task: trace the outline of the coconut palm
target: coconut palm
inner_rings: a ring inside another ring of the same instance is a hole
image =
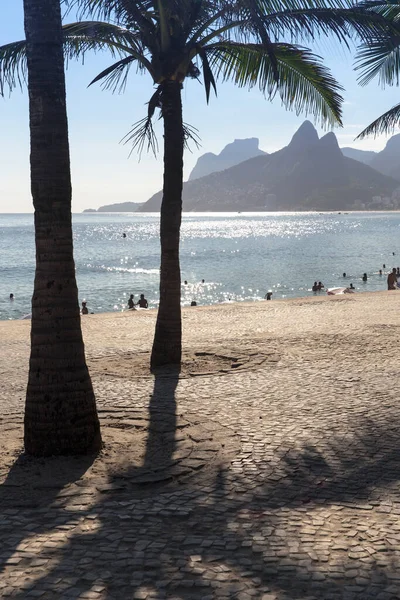
[[[365,9],[381,16],[387,20],[391,26],[386,35],[376,34],[366,40],[360,47],[356,59],[356,70],[361,72],[359,82],[363,85],[370,83],[374,78],[378,78],[379,82],[382,86],[389,85],[399,85],[400,79],[400,5],[398,1],[375,0],[362,3]],[[397,104],[375,120],[359,134],[358,139],[362,139],[370,135],[388,134],[393,132],[400,123],[400,104]]]
[[[181,329],[179,244],[182,206],[183,157],[185,141],[195,133],[183,122],[181,93],[183,84],[188,78],[203,79],[207,101],[218,80],[230,80],[243,87],[258,86],[269,100],[278,95],[286,109],[311,113],[327,125],[341,124],[341,88],[315,54],[297,43],[315,39],[319,34],[332,35],[345,45],[350,37],[357,35],[364,39],[369,36],[371,27],[377,32],[386,26],[381,18],[352,6],[350,0],[210,0],[77,0],[72,3],[80,5],[80,19],[91,17],[93,21],[82,21],[64,26],[65,51],[68,57],[82,57],[87,51],[108,48],[117,60],[93,80],[115,91],[123,89],[133,65],[140,73],[147,72],[156,88],[149,101],[147,117],[135,125],[128,138],[134,146],[155,148],[152,119],[158,109],[164,124],[164,176],[160,231],[161,247],[160,300],[151,359],[151,368],[181,361]],[[0,80],[13,86],[23,79],[24,41],[0,47]]]
[[[35,215],[36,268],[32,306],[31,349],[25,416],[25,451],[34,455],[79,454],[99,449],[101,442],[99,423],[91,380],[86,366],[80,319],[73,253],[71,214],[71,189],[68,133],[60,4],[60,0],[24,0],[24,6],[30,118],[31,152],[31,185]]]

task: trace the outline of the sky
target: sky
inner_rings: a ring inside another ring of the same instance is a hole
[[[86,56],[85,63],[71,62],[66,72],[73,194],[73,212],[80,212],[86,208],[97,208],[102,205],[128,201],[144,202],[162,187],[163,160],[161,152],[155,157],[144,152],[140,160],[136,152],[130,154],[130,147],[119,143],[135,122],[146,115],[146,103],[154,90],[150,77],[136,74],[133,69],[125,92],[120,95],[105,91],[97,84],[87,88],[90,81],[103,69],[112,64],[109,55],[105,52]],[[237,138],[259,137],[261,150],[273,152],[288,144],[293,134],[307,116],[286,111],[277,98],[270,103],[257,88],[250,90],[240,89],[231,84],[219,84],[217,98],[212,94],[207,106],[203,86],[194,80],[186,83],[183,92],[184,121],[197,128],[201,139],[201,147],[185,153],[183,178],[187,179],[198,157],[205,152],[219,153],[225,145]],[[400,90],[396,87],[379,88],[377,80],[362,88],[357,83],[357,75],[353,70],[353,55],[331,42],[323,42],[314,50],[324,57],[324,61],[344,88],[344,127],[333,129],[341,146],[351,146],[367,150],[382,150],[387,139],[383,136],[358,142],[353,140],[365,126],[400,100]],[[33,212],[29,176],[29,149],[28,102],[26,89],[18,89],[0,99],[0,213]],[[24,38],[22,0],[0,0],[0,45]],[[162,130],[159,122],[157,128],[160,147],[162,151]],[[326,133],[316,125],[321,134]]]

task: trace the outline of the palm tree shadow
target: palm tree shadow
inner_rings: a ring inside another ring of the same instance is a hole
[[[68,496],[68,488],[82,477],[91,466],[97,455],[93,454],[81,456],[65,456],[45,458],[34,458],[22,452],[13,464],[4,482],[0,486],[0,504],[2,511],[21,514],[21,527],[12,530],[12,544],[3,543],[0,559],[0,572],[2,572],[4,565],[27,535],[27,533],[22,524],[25,519],[29,527],[29,514],[38,508],[42,514],[49,510],[64,525],[75,515],[64,509]],[[50,529],[51,525],[47,525],[46,518],[35,519],[35,527],[29,531],[39,534],[44,533]],[[65,501],[62,500],[65,493]]]
[[[179,381],[180,368],[178,364],[174,367],[170,367],[167,372],[163,368],[155,373],[154,387],[149,406],[149,419],[148,436],[146,444],[146,450],[143,468],[146,470],[157,470],[162,466],[167,469],[172,463],[172,459],[176,444],[176,430],[177,426],[176,401],[175,395],[177,386]]]
[[[68,589],[68,598],[75,600],[97,584],[105,588],[103,594],[108,599],[132,597],[137,590],[142,594],[157,592],[157,584],[161,583],[160,597],[198,598],[204,596],[203,585],[212,578],[220,582],[226,597],[236,598],[242,586],[243,577],[254,578],[286,600],[348,598],[348,581],[320,574],[325,570],[319,563],[290,565],[293,549],[278,532],[288,527],[282,517],[291,508],[296,508],[306,501],[309,505],[362,499],[370,494],[370,487],[389,484],[399,479],[400,450],[397,441],[398,423],[382,423],[378,425],[366,421],[358,423],[357,434],[345,446],[342,439],[335,439],[323,450],[310,444],[281,456],[276,469],[276,477],[267,475],[251,493],[234,493],[230,471],[221,468],[208,483],[206,493],[200,492],[202,484],[191,478],[178,501],[176,488],[170,493],[152,486],[146,496],[124,491],[112,490],[93,507],[89,516],[98,520],[98,529],[84,536],[79,528],[57,552],[57,565],[43,575],[42,579],[21,591],[17,598],[24,600],[30,589],[49,589],[58,594],[58,584],[73,563],[81,579]],[[149,409],[150,421],[144,467],[130,467],[132,477],[137,471],[165,469],[173,462],[175,443],[171,435],[177,424],[175,393],[179,374],[172,377],[156,377]],[[367,564],[366,582],[359,597],[370,600],[384,593],[390,582],[387,576],[388,569],[373,561]],[[177,579],[166,597],[162,586],[179,567],[185,574],[184,580]],[[268,539],[265,553],[261,553],[254,540],[263,529]],[[79,565],[82,556],[92,558],[86,574]],[[345,552],[342,556],[344,571],[352,562]],[[247,486],[238,474],[234,479],[242,489]],[[244,528],[240,526],[243,513],[247,515]],[[56,525],[52,517],[48,527]],[[162,440],[166,440],[166,447],[162,448]]]

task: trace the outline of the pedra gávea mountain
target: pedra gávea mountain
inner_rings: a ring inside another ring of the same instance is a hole
[[[219,155],[210,152],[200,156],[189,176],[189,181],[203,177],[215,172],[221,171],[231,167],[256,156],[267,154],[258,148],[259,142],[258,138],[249,138],[247,139],[237,139],[223,148]]]
[[[367,165],[343,155],[338,145],[336,136],[331,132],[320,138],[311,122],[305,121],[294,135],[289,145],[276,152],[257,156],[222,171],[212,173],[206,176],[185,182],[183,192],[183,211],[234,211],[265,210],[269,211],[302,210],[337,210],[362,208],[369,205],[374,197],[390,197],[392,193],[399,185],[398,181],[381,173]],[[159,212],[161,203],[161,191],[152,197],[140,208],[140,212]]]

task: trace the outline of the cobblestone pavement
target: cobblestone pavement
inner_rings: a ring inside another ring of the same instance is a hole
[[[65,474],[55,458],[53,484],[40,485],[40,461],[14,457],[13,451],[0,466],[0,598],[86,599],[251,600],[391,600],[400,599],[400,409],[398,387],[398,309],[393,300],[382,295],[383,311],[372,310],[367,298],[347,305],[296,302],[258,307],[248,324],[244,307],[195,314],[203,329],[195,329],[191,314],[186,311],[186,346],[197,350],[207,344],[248,357],[247,368],[193,377],[149,377],[137,372],[130,377],[95,370],[95,362],[102,356],[149,350],[154,319],[148,314],[127,331],[127,320],[94,319],[84,325],[103,431],[123,430],[130,444],[139,443],[146,434],[142,464],[123,463],[106,478],[100,471],[90,479],[87,474],[97,465],[90,459],[67,459],[75,463]],[[1,401],[0,433],[4,440],[15,430],[21,430],[29,329],[24,324],[7,340],[5,324],[0,332],[8,343],[0,349]],[[275,360],[252,360],[272,352]]]

